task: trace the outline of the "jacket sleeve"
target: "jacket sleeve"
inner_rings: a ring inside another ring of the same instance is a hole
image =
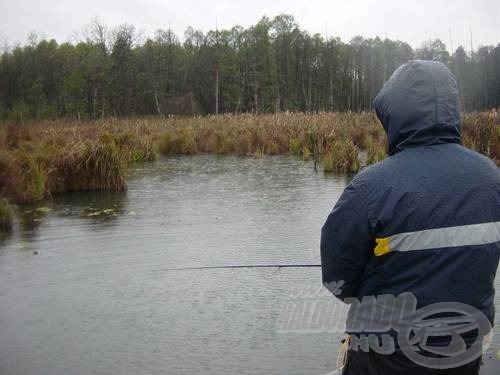
[[[323,284],[339,298],[343,300],[349,297],[355,297],[360,286],[360,282],[364,268],[373,253],[374,245],[374,239],[371,233],[368,215],[361,186],[354,179],[344,191],[328,217],[321,231],[321,256]]]

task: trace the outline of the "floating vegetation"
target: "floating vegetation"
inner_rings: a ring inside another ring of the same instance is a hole
[[[87,217],[100,217],[117,216],[117,214],[114,208],[101,209],[91,208],[87,208],[82,212],[82,216]]]
[[[36,207],[36,212],[45,213],[51,212],[52,210],[51,208],[47,207],[38,207],[37,209]]]
[[[23,207],[23,206],[19,207],[16,211],[20,226],[25,230],[32,230],[36,228],[43,222],[45,217],[51,212],[52,212],[52,208],[42,205],[38,203],[34,203]]]

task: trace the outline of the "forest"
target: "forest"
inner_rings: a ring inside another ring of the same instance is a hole
[[[189,27],[182,40],[169,29],[157,31],[153,37],[145,37],[129,23],[110,29],[97,19],[92,20],[77,42],[60,44],[32,34],[26,44],[5,49],[0,58],[0,120],[19,122],[44,119],[67,118],[78,120],[157,115],[161,116],[236,113],[255,113],[345,111],[360,112],[370,110],[373,98],[393,71],[401,64],[413,58],[437,60],[447,64],[457,77],[464,111],[480,111],[500,107],[500,46],[482,46],[478,49],[459,47],[450,55],[441,39],[429,40],[416,50],[403,41],[357,36],[347,43],[334,36],[311,34],[301,29],[291,15],[279,15],[272,19],[265,17],[249,28],[235,26],[228,30],[217,29],[204,33]]]

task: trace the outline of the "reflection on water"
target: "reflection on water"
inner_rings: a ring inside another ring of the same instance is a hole
[[[43,218],[51,209],[39,203],[35,204],[27,205],[20,207],[17,213],[20,220],[20,228],[22,231],[24,237],[32,237],[43,220]]]
[[[0,374],[136,374],[179,374],[183,373],[224,374],[242,373],[263,374],[324,374],[334,368],[341,333],[276,334],[275,327],[284,298],[292,286],[320,284],[320,269],[246,269],[169,272],[165,268],[221,265],[283,263],[319,263],[319,228],[348,180],[342,176],[315,174],[312,164],[288,157],[264,157],[260,159],[230,157],[197,156],[163,159],[154,163],[138,165],[132,170],[128,193],[76,193],[59,196],[44,205],[20,208],[20,220],[13,235],[0,245]]]
[[[104,230],[115,225],[115,222],[119,216],[128,214],[127,207],[126,192],[121,191],[117,192],[111,192],[105,191],[103,192],[72,193],[56,196],[53,203],[54,209],[57,215],[60,216],[87,219],[88,225],[92,225],[95,230]]]
[[[36,241],[40,239],[40,233],[41,229],[53,227],[54,221],[59,222],[58,218],[74,218],[87,220],[89,224],[93,224],[93,230],[99,231],[107,228],[113,225],[113,221],[120,215],[126,212],[126,192],[104,192],[69,193],[55,196],[52,201],[41,202],[19,206],[16,211],[17,221],[14,232],[0,239],[0,246],[8,244],[10,239],[12,244],[19,249],[27,249],[28,247],[38,252],[36,245]],[[41,240],[47,240],[47,236],[43,235]],[[64,228],[59,229],[64,231]]]

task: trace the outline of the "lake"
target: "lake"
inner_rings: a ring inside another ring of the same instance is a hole
[[[317,333],[279,333],[275,329],[286,294],[295,286],[321,286],[320,269],[243,269],[171,271],[167,268],[229,265],[319,263],[319,239],[321,226],[348,179],[314,172],[313,164],[294,158],[277,156],[260,158],[218,157],[206,155],[165,159],[132,167],[128,191],[124,193],[77,193],[58,196],[45,205],[21,208],[23,219],[12,236],[0,245],[0,374],[113,374],[120,373],[183,374],[281,373],[285,374],[326,373],[334,369],[341,334]]]
[[[248,158],[201,156],[161,159],[155,163],[139,164],[131,167],[128,192],[124,193],[76,193],[56,196],[49,204],[21,207],[22,218],[11,237],[3,240],[0,247],[0,374],[235,374],[326,374],[335,368],[342,331],[328,332],[287,331],[278,329],[283,307],[295,287],[321,287],[321,268],[262,268],[170,271],[173,267],[278,264],[319,264],[319,229],[348,181],[348,177],[315,173],[312,163],[285,156]],[[328,298],[337,307],[343,307],[332,296]]]

